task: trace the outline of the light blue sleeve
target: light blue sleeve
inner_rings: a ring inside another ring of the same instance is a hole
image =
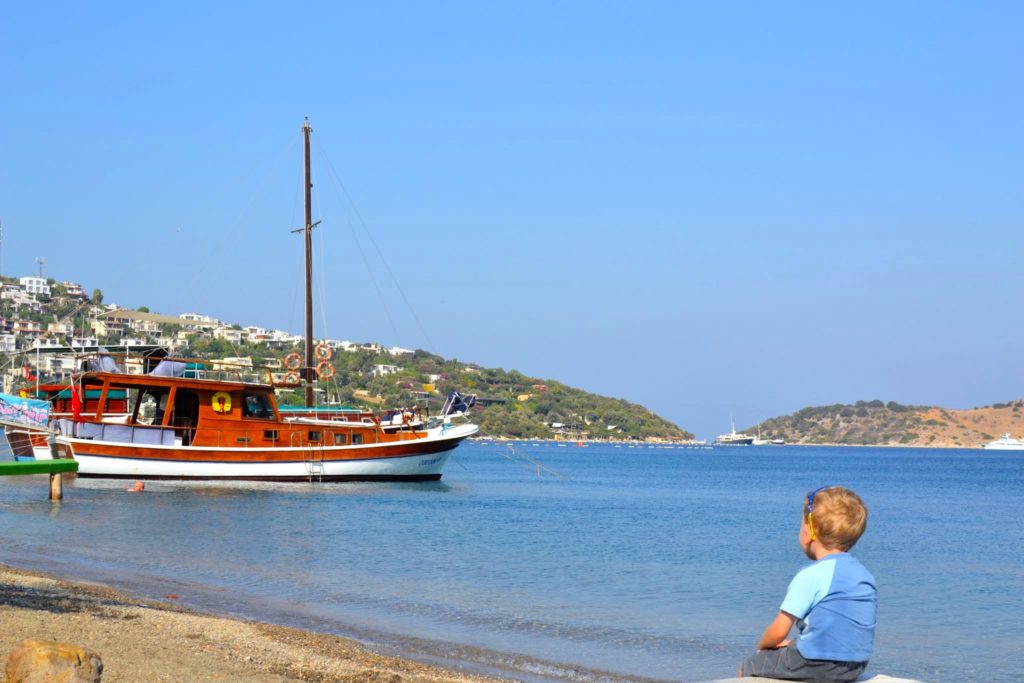
[[[817,604],[829,591],[836,565],[835,561],[819,562],[806,567],[796,574],[790,584],[780,610],[800,619],[805,618],[813,606]]]

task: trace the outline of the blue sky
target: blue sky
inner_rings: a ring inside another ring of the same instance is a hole
[[[317,335],[429,349],[444,356],[511,369],[638,402],[704,437],[745,425],[811,405],[871,399],[965,407],[1023,397],[1024,167],[1021,8],[1017,3],[863,3],[843,8],[793,3],[371,3],[250,4],[219,8],[185,2],[162,6],[102,3],[8,6],[0,23],[0,219],[4,227],[0,273],[18,276],[36,272],[36,256],[46,257],[45,275],[103,290],[107,301],[172,314],[195,310],[240,323],[301,331],[301,240],[288,232],[301,224],[301,121],[308,115],[314,128],[317,313]]]

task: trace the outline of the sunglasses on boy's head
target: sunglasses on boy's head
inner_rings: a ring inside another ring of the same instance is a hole
[[[813,503],[815,495],[829,487],[828,485],[817,488],[807,494],[807,503],[806,510],[808,526],[810,531],[812,541],[815,540],[816,535],[813,523],[812,510],[813,512]]]

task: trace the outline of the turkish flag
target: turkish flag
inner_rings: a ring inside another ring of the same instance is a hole
[[[80,395],[74,383],[70,384],[71,394],[71,398],[73,418],[75,422],[82,422],[81,413],[82,404]]]

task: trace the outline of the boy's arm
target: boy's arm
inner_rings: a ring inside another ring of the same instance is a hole
[[[789,643],[786,639],[795,621],[795,617],[781,610],[774,620],[765,630],[758,645],[759,650],[775,649],[784,646]]]

